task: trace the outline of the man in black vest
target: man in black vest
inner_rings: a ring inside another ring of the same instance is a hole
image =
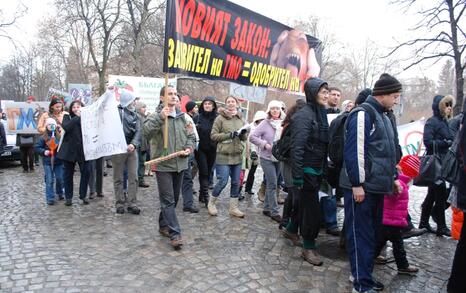
[[[387,74],[382,74],[380,78],[375,84],[372,95],[360,106],[353,110],[347,118],[346,131],[346,138],[344,150],[344,166],[340,180],[340,186],[344,189],[345,211],[346,242],[350,259],[352,273],[354,292],[371,292],[383,289],[383,284],[373,279],[372,275],[375,249],[382,220],[383,199],[385,194],[392,194],[396,192],[401,192],[401,186],[396,178],[396,157],[395,134],[392,124],[384,112],[392,108],[400,97],[402,86],[397,79]]]

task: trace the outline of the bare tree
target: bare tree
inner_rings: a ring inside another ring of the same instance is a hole
[[[456,81],[456,95],[458,103],[454,108],[456,114],[463,108],[464,92],[464,78],[463,74],[466,66],[466,59],[464,55],[466,48],[466,34],[464,30],[461,26],[463,15],[466,8],[466,0],[439,0],[432,1],[427,4],[423,1],[422,5],[428,5],[428,9],[423,7],[417,12],[421,17],[419,23],[413,28],[416,32],[425,31],[424,36],[405,41],[396,46],[389,54],[390,55],[405,47],[413,48],[413,56],[405,69],[407,69],[426,61],[431,61],[435,63],[445,57],[452,58],[454,62]],[[417,9],[418,0],[396,0],[392,3],[399,5],[404,5],[405,11],[407,12],[413,9]]]
[[[15,10],[14,14],[13,15],[8,17],[4,15],[4,11],[0,9],[0,38],[6,38],[12,42],[13,42],[14,45],[14,41],[13,38],[9,35],[8,30],[8,28],[12,27],[16,23],[18,19],[24,16],[27,12],[27,7],[25,6],[20,2]]]

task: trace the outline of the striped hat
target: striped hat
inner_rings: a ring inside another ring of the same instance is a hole
[[[420,160],[418,156],[412,155],[407,155],[403,157],[402,157],[399,163],[399,165],[401,169],[403,174],[411,178],[416,178],[419,174],[420,164]]]

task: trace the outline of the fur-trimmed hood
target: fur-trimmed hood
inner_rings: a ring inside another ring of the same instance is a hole
[[[453,116],[453,111],[448,115],[446,115],[445,108],[446,110],[446,105],[447,103],[451,103],[454,108],[455,102],[455,98],[451,95],[444,96],[438,95],[436,96],[435,96],[433,101],[432,108],[435,116],[437,116],[443,118],[447,120],[451,119]]]

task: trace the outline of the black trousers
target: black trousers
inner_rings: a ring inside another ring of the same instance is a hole
[[[438,185],[432,185],[428,187],[428,192],[423,203],[422,202],[421,222],[426,221],[428,222],[432,209],[437,218],[437,229],[446,227],[445,216],[445,207],[446,201],[448,196],[445,183]]]
[[[447,287],[447,291],[451,293],[459,293],[466,292],[466,283],[464,279],[466,275],[466,224],[463,220],[463,224],[459,241],[457,245],[453,261],[452,269],[450,277],[448,283]]]
[[[245,187],[245,191],[247,192],[251,192],[254,182],[255,173],[257,169],[257,165],[252,164],[248,172],[248,174]]]
[[[302,190],[296,190],[297,201],[294,202],[297,207],[293,207],[299,212],[292,216],[292,223],[298,223],[300,234],[304,240],[313,241],[317,238],[320,227],[320,215],[321,211],[319,201],[318,193],[321,181],[319,177],[308,174],[304,174],[304,184]]]
[[[207,196],[209,188],[209,177],[212,172],[213,167],[215,163],[216,157],[216,150],[207,151],[202,149],[195,152],[195,158],[197,162],[198,170],[199,174],[200,196]]]
[[[33,170],[34,170],[34,147],[32,146],[21,146],[20,149],[21,163],[24,171]]]
[[[402,228],[390,226],[382,225],[380,234],[374,256],[378,256],[380,254],[383,248],[389,240],[392,244],[394,257],[398,269],[406,269],[409,265],[408,261],[406,257],[406,252],[404,246],[403,240],[401,234]]]

